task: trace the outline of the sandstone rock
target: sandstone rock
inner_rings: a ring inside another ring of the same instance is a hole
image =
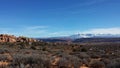
[[[0,35],[0,42],[16,42],[16,37],[13,35],[1,34]]]
[[[24,36],[17,37],[13,35],[4,34],[0,34],[0,42],[34,42],[38,41],[32,38],[22,37]]]

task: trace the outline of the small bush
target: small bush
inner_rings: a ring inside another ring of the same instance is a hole
[[[82,48],[81,51],[82,52],[87,52],[87,49],[86,48]]]
[[[90,68],[105,68],[105,65],[102,61],[94,60],[90,62],[89,65]]]
[[[31,49],[36,50],[36,47],[35,46],[31,46]]]

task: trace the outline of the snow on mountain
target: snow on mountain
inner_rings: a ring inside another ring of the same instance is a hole
[[[77,34],[75,35],[68,36],[72,39],[85,38],[113,38],[120,37],[120,34]]]

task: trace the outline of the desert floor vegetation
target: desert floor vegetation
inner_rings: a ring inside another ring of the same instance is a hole
[[[35,42],[31,43],[26,42],[22,43],[0,43],[0,68],[120,68],[120,43],[104,43],[106,42],[100,43],[65,43],[57,43]]]

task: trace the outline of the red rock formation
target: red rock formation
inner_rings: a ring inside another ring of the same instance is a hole
[[[1,34],[0,35],[0,42],[16,42],[16,37],[13,35]]]
[[[4,34],[0,34],[0,42],[36,42],[36,40],[31,38],[23,37],[17,37],[13,35]]]

